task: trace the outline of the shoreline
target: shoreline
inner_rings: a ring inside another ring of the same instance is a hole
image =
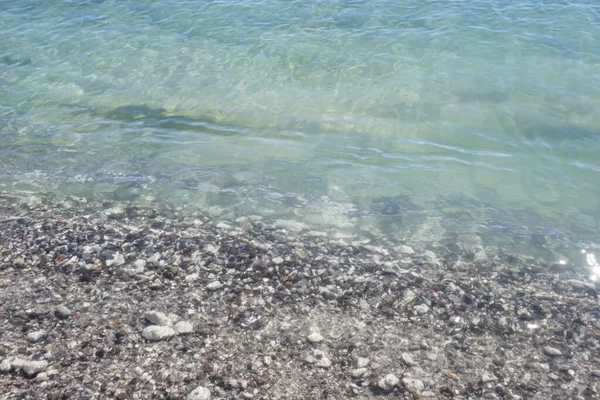
[[[277,223],[241,220],[238,227],[200,215],[190,218],[165,211],[139,210],[112,218],[86,217],[80,209],[29,210],[3,202],[0,212],[0,396],[4,398],[46,398],[191,399],[254,399],[483,398],[535,399],[540,398],[594,399],[600,391],[600,327],[596,285],[587,281],[585,272],[512,254],[491,247],[474,251],[454,245],[414,249],[402,244],[390,249],[371,243],[331,240],[319,232],[293,232]]]

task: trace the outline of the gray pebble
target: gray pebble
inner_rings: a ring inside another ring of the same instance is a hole
[[[351,371],[351,375],[353,378],[357,378],[364,377],[370,371],[366,368],[358,368]]]
[[[414,309],[417,314],[426,314],[429,310],[429,306],[428,306],[425,304],[420,304],[416,306],[415,305]]]
[[[409,392],[419,394],[423,391],[424,387],[424,384],[420,379],[410,378],[406,377],[408,378],[403,378],[402,382],[405,385]]]
[[[556,356],[561,356],[562,354],[562,352],[560,350],[550,346],[545,346],[543,349],[544,353],[549,356],[555,357]]]
[[[142,259],[137,259],[139,260],[134,261],[133,266],[138,269],[142,269],[145,268],[147,262],[146,261]]]
[[[596,377],[600,377],[600,370],[592,370],[591,373],[592,376]]]
[[[142,336],[146,339],[152,341],[157,341],[161,340],[166,339],[176,334],[175,330],[170,327],[164,326],[158,326],[154,325],[145,328],[142,333]]]
[[[398,377],[392,374],[388,374],[383,378],[378,381],[378,385],[382,390],[389,391],[393,390],[394,388],[399,382],[400,381]]]
[[[318,343],[323,341],[324,339],[324,337],[317,331],[315,331],[308,335],[308,338],[309,342],[314,343]]]
[[[357,366],[358,368],[362,368],[366,367],[369,363],[370,360],[368,358],[362,357],[358,357],[357,362]]]
[[[407,364],[405,365],[411,366],[415,365],[415,363],[412,357],[409,353],[404,352],[401,356],[403,361]]]
[[[32,342],[36,342],[46,336],[47,332],[43,330],[37,330],[39,331],[34,331],[27,334],[27,339]]]
[[[497,381],[498,379],[496,376],[491,373],[486,371],[487,372],[484,372],[481,379],[483,383],[494,382],[492,381]]]
[[[9,372],[12,366],[10,360],[8,359],[4,359],[0,364],[0,372]]]
[[[71,310],[64,305],[58,305],[55,310],[55,314],[58,318],[63,319],[67,319],[72,314]]]
[[[154,310],[147,312],[144,317],[145,319],[154,324],[160,326],[172,326],[173,324],[173,320],[165,314],[161,312]]]
[[[177,333],[182,334],[187,334],[192,333],[194,332],[194,328],[192,323],[188,321],[179,321],[176,325],[175,323],[174,329]]]
[[[400,245],[395,248],[395,250],[398,252],[402,254],[413,254],[415,253],[413,248],[409,246],[405,245]]]
[[[218,281],[214,281],[207,284],[206,288],[210,291],[215,291],[221,288],[224,285],[220,282]]]
[[[211,398],[211,393],[209,389],[205,387],[201,386],[200,386],[196,388],[191,392],[190,392],[186,398],[186,400],[210,400]]]

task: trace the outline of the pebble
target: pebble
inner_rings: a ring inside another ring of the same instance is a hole
[[[423,391],[424,387],[424,383],[421,380],[413,378],[407,378],[409,377],[403,379],[402,381],[404,385],[405,385],[409,392],[417,394],[419,394]]]
[[[276,257],[272,259],[272,262],[277,265],[279,265],[283,263],[284,261],[285,260],[281,257]]]
[[[182,334],[186,334],[193,333],[194,331],[194,327],[192,323],[188,321],[179,321],[179,322],[175,324],[174,329],[177,333]]]
[[[31,361],[17,358],[12,361],[12,367],[15,371],[22,370],[29,376],[33,376],[42,371],[46,369],[48,365],[48,361],[43,360],[41,361]]]
[[[210,291],[215,291],[223,287],[223,284],[219,281],[213,281],[208,284],[207,284],[206,288]]]
[[[142,333],[142,336],[146,339],[152,341],[157,341],[165,339],[170,337],[176,334],[175,330],[173,328],[165,326],[158,326],[154,325],[145,328]]]
[[[123,254],[119,253],[115,253],[112,259],[107,259],[105,262],[106,266],[110,267],[113,266],[117,267],[123,265],[125,262],[125,258]]]
[[[591,373],[592,376],[596,377],[600,377],[600,370],[592,370]]]
[[[401,356],[403,361],[407,364],[405,365],[411,366],[415,365],[415,363],[412,357],[409,353],[404,352]]]
[[[58,305],[55,310],[55,314],[58,318],[63,319],[67,319],[72,314],[71,310],[64,305]]]
[[[402,254],[409,254],[411,255],[415,253],[414,249],[412,247],[405,245],[400,245],[395,248],[395,250],[398,252]]]
[[[358,357],[357,362],[357,367],[359,368],[363,368],[367,366],[368,365],[370,361],[368,358],[362,357]]]
[[[487,372],[484,372],[481,379],[483,383],[494,382],[492,381],[497,381],[498,379],[496,376],[491,373],[486,371]]]
[[[47,335],[47,332],[43,330],[37,330],[39,331],[34,331],[27,334],[27,339],[32,342],[36,342],[38,341]]]
[[[8,359],[4,359],[0,364],[0,372],[9,372],[12,366],[10,360]]]
[[[147,262],[146,261],[142,259],[137,259],[139,260],[134,261],[133,266],[138,269],[142,269],[145,268]]]
[[[545,346],[543,349],[544,353],[549,356],[553,357],[562,355],[562,353],[560,350],[550,346]]]
[[[370,371],[366,368],[358,368],[351,371],[351,376],[354,378],[358,378],[363,377]]]
[[[144,315],[145,319],[154,324],[160,326],[172,326],[173,324],[173,320],[163,313],[155,310],[153,310],[148,312]]]
[[[319,367],[325,368],[329,368],[332,364],[332,362],[327,356],[325,352],[321,350],[315,349],[312,354],[306,357],[306,360],[308,363],[315,364]]]
[[[308,338],[309,342],[314,343],[318,343],[323,341],[324,339],[324,337],[317,331],[315,331],[308,335]]]
[[[378,381],[378,385],[382,390],[389,391],[393,390],[394,388],[399,382],[400,381],[398,377],[392,374],[388,374],[383,378]]]
[[[428,306],[425,304],[420,304],[416,306],[415,305],[414,309],[417,314],[426,314],[429,310],[429,306]]]
[[[201,386],[200,386],[196,388],[191,392],[190,392],[186,398],[186,400],[210,400],[211,398],[211,393],[209,389],[205,387]]]

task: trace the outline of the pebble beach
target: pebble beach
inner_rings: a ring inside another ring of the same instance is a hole
[[[599,399],[600,365],[597,286],[589,280],[585,270],[508,253],[495,247],[472,248],[458,244],[417,248],[402,243],[382,245],[375,239],[334,238],[324,232],[289,229],[290,223],[252,217],[228,221],[168,209],[125,207],[118,216],[84,207],[30,207],[4,196],[0,208],[0,397],[4,399],[380,399]]]

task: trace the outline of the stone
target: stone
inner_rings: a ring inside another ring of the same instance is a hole
[[[25,373],[26,374],[30,376],[33,376],[42,371],[46,369],[48,365],[48,361],[44,360],[40,361],[30,361],[24,360],[24,362],[20,363],[20,367]]]
[[[188,321],[179,321],[179,322],[175,324],[174,329],[178,334],[186,334],[193,333],[194,331],[194,327],[192,323]]]
[[[146,260],[141,259],[137,259],[139,260],[134,261],[133,266],[137,269],[141,269],[145,268],[146,264],[147,264]]]
[[[27,334],[27,339],[32,342],[36,342],[38,341],[47,335],[47,332],[43,330],[37,330],[39,331],[34,331]]]
[[[422,315],[427,313],[428,311],[429,313],[429,306],[428,306],[425,304],[420,304],[416,306],[415,305],[414,309],[416,313]]]
[[[600,377],[600,370],[592,370],[591,373],[592,376],[596,377]],[[1,371],[1,366],[0,369]]]
[[[71,310],[64,305],[58,305],[55,310],[55,314],[58,318],[62,319],[66,319],[71,316],[72,313]]]
[[[157,341],[161,340],[166,339],[176,334],[175,330],[173,328],[165,326],[159,326],[154,325],[147,327],[143,330],[142,335],[145,339],[152,341]]]
[[[12,367],[11,361],[8,359],[4,359],[0,364],[0,372],[4,372],[5,373],[10,371]]]
[[[328,368],[332,365],[332,361],[328,358],[325,352],[321,350],[315,349],[312,353],[306,357],[306,362],[313,364],[315,364],[319,367],[324,368]]]
[[[221,282],[217,281],[213,281],[206,285],[207,290],[211,291],[215,291],[220,289],[223,285]]]
[[[404,352],[401,356],[403,361],[407,364],[405,365],[411,366],[415,365],[415,363],[412,357],[409,353]]]
[[[405,245],[400,245],[394,248],[399,253],[403,254],[407,254],[411,255],[415,253],[414,249],[412,247]]]
[[[359,378],[363,377],[368,374],[369,370],[366,368],[358,368],[351,371],[351,376],[354,378]]]
[[[155,325],[162,326],[172,326],[173,324],[173,320],[165,314],[161,312],[154,310],[147,312],[144,317],[144,318],[150,322]]]
[[[35,381],[38,382],[43,382],[48,380],[48,374],[44,372],[39,372],[35,378]]]
[[[424,384],[421,380],[413,378],[405,377],[402,381],[404,385],[407,389],[408,391],[414,394],[419,394],[422,392],[424,388]]]
[[[122,265],[125,264],[125,258],[123,254],[119,253],[115,253],[111,259],[107,259],[105,262],[106,266],[110,267],[113,266],[117,267]]]
[[[493,382],[498,380],[498,378],[490,372],[486,371],[482,374],[481,381],[484,383]]]
[[[357,367],[359,368],[363,368],[367,366],[368,365],[370,361],[368,358],[362,357],[358,357],[357,362]]]
[[[563,355],[562,354],[562,352],[560,350],[550,346],[545,346],[543,349],[544,353],[549,356],[554,357]]]
[[[278,265],[283,264],[284,260],[283,258],[278,256],[278,257],[273,258],[272,261],[274,264]]]
[[[383,390],[387,391],[391,391],[396,387],[399,382],[400,381],[398,377],[393,374],[388,374],[383,378],[378,381],[378,386]]]
[[[200,386],[196,388],[191,392],[190,392],[186,398],[186,400],[210,400],[211,398],[211,393],[209,389],[205,387],[201,386]]]
[[[309,342],[314,343],[318,343],[323,341],[324,339],[324,337],[317,331],[315,331],[308,335],[308,338]]]

